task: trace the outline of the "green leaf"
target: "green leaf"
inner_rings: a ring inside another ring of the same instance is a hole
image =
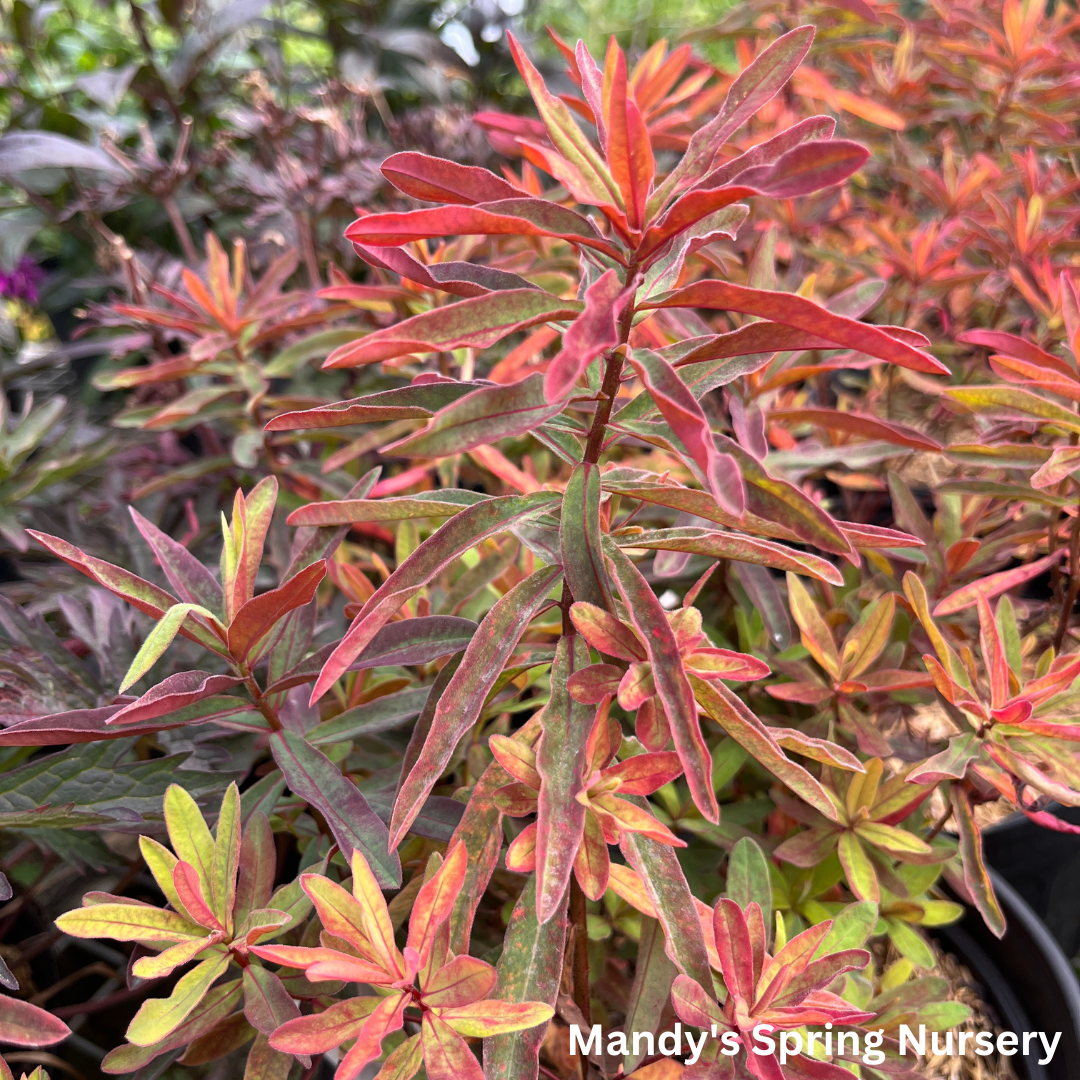
[[[173,605],[166,613],[147,637],[132,662],[119,688],[121,694],[145,675],[163,654],[180,630],[189,614],[197,614],[215,622],[217,621],[213,613],[201,605],[186,603]]]
[[[542,1002],[554,1006],[559,991],[567,931],[566,914],[562,913],[543,924],[537,919],[535,878],[529,877],[515,906],[505,934],[502,953],[497,965],[498,983],[489,998],[513,1003]],[[538,1054],[548,1027],[546,1023],[527,1031],[485,1038],[483,1055],[485,1080],[536,1080],[538,1073]]]
[[[140,904],[106,902],[72,910],[59,916],[56,921],[58,928],[74,937],[85,938],[103,937],[118,941],[134,941],[179,942],[206,938],[208,930],[193,923],[179,913]]]
[[[814,960],[833,953],[853,949],[862,948],[874,929],[878,918],[878,905],[870,900],[861,900],[847,905],[834,917],[832,926],[820,943],[814,954]]]
[[[168,998],[151,999],[144,1002],[127,1029],[127,1037],[134,1045],[148,1047],[166,1038],[179,1027],[199,1003],[215,981],[222,975],[229,966],[230,958],[227,951],[203,961],[182,976]]]
[[[931,948],[919,933],[909,924],[898,918],[886,917],[889,937],[901,955],[922,968],[933,969],[936,965],[936,959]]]
[[[98,815],[107,820],[120,810],[145,815],[161,813],[164,792],[188,755],[176,755],[145,760],[127,760],[137,740],[127,738],[75,745],[60,753],[39,757],[0,775],[0,813],[30,813],[42,808],[70,809],[77,813]],[[186,770],[182,774],[191,792],[202,794],[219,790],[226,776]],[[40,820],[36,827],[45,827]]]
[[[541,777],[537,816],[536,849],[537,914],[541,922],[547,922],[561,910],[578,850],[583,841],[587,810],[575,797],[584,789],[585,752],[597,706],[582,705],[568,694],[567,683],[574,672],[589,665],[589,646],[580,635],[560,637],[551,671],[551,694],[541,718],[541,734],[537,747],[536,768]]]
[[[596,464],[581,463],[574,470],[564,491],[560,532],[562,563],[566,580],[575,601],[585,601],[610,611],[614,609],[601,544],[600,513],[601,491],[600,469]]]
[[[381,887],[398,888],[401,882],[400,861],[389,850],[387,828],[356,787],[326,755],[292,732],[280,731],[271,736],[271,751],[290,789],[322,814],[347,860],[351,860],[353,851],[360,849]]]
[[[212,895],[211,883],[214,860],[215,846],[208,827],[198,806],[190,794],[181,786],[172,783],[166,793],[164,803],[165,822],[173,849],[178,858],[194,867],[198,875],[203,896],[208,897]]]
[[[861,899],[878,902],[880,898],[880,890],[877,874],[871,861],[855,833],[846,829],[839,837],[838,851],[848,884],[854,894]]]
[[[979,415],[989,417],[1014,417],[1018,414],[1035,417],[1074,432],[1080,432],[1080,417],[1074,412],[1030,391],[1010,386],[949,387],[943,394]]]
[[[236,893],[236,885],[241,843],[241,811],[239,791],[236,784],[232,782],[227,789],[221,805],[216,829],[215,846],[211,874],[210,906],[227,932],[231,933],[233,929],[233,910]]]
[[[361,329],[347,327],[321,331],[295,342],[276,354],[263,369],[264,376],[268,378],[287,378],[295,375],[300,366],[313,359],[325,356],[335,349],[359,338],[363,333]]]
[[[509,655],[542,605],[561,574],[561,569],[557,566],[542,568],[519,583],[496,602],[482,621],[465,650],[463,658],[436,704],[430,727],[415,763],[398,791],[391,823],[391,847],[396,849],[443,771],[461,737],[476,723],[491,690],[502,671]]]
[[[737,842],[730,855],[727,876],[726,895],[744,909],[752,902],[757,902],[761,909],[767,935],[772,924],[772,890],[769,865],[759,845],[751,838],[743,838]]]
[[[625,1032],[651,1032],[655,1035],[659,1030],[663,1011],[668,1001],[673,983],[678,970],[666,954],[663,929],[657,919],[643,916],[635,966],[635,975],[626,1009]],[[627,1075],[635,1070],[645,1056],[644,1047],[640,1053],[630,1052],[625,1056],[623,1066]]]
[[[437,413],[423,430],[382,448],[381,453],[388,455],[435,458],[450,456],[528,432],[562,411],[563,403],[550,404],[545,397],[544,374],[536,373],[516,383],[483,387],[460,399]]]
[[[493,498],[468,508],[452,518],[427,539],[400,565],[369,599],[342,640],[324,666],[315,684],[311,700],[317,701],[349,667],[396,611],[438,572],[466,551],[487,537],[506,530],[521,520],[554,508],[561,500],[561,495],[549,492],[539,492],[529,495]]]

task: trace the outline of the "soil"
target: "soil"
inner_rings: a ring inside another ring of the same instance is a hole
[[[971,1018],[956,1030],[974,1032],[987,1031],[996,1035],[1002,1028],[992,1008],[980,998],[981,988],[973,974],[951,954],[944,953],[931,942],[938,959],[936,974],[948,980],[950,987],[949,999],[969,1005],[972,1010]],[[964,1057],[937,1056],[928,1058],[921,1074],[928,1080],[1018,1080],[1009,1058],[994,1054],[987,1057],[979,1057],[974,1053],[973,1040],[966,1040],[966,1052]]]

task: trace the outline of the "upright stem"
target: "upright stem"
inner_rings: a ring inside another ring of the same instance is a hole
[[[571,874],[569,903],[571,924],[574,928],[573,985],[574,1001],[582,1015],[587,1026],[592,1024],[589,984],[589,968],[586,900],[575,875]]]
[[[587,440],[583,461],[592,464],[598,463],[606,430],[619,389],[625,357],[619,348],[627,343],[633,323],[635,308],[632,300],[623,311],[619,326],[619,345],[607,355],[606,367],[601,390],[602,397],[597,406]],[[627,271],[627,285],[632,287],[637,277],[637,266],[632,262]]]
[[[256,708],[267,720],[272,730],[276,732],[282,730],[282,725],[274,709],[263,695],[255,679],[245,668],[241,672],[244,684],[250,695]]]

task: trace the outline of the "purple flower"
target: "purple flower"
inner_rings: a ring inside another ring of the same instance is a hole
[[[29,257],[23,256],[15,270],[9,273],[0,268],[0,298],[22,300],[31,305],[36,304],[39,298],[39,287],[45,276],[44,270]]]

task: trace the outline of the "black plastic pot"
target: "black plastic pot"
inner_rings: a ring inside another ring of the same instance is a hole
[[[994,1011],[1003,1031],[1045,1031],[1051,1039],[1056,1031],[1063,1033],[1051,1063],[1038,1065],[1040,1054],[1025,1058],[1020,1052],[1010,1059],[1018,1076],[1026,1080],[1080,1080],[1080,984],[1059,944],[1022,896],[999,873],[993,872],[994,887],[1008,921],[1007,933],[999,941],[986,927],[980,915],[972,908],[959,923],[932,931],[942,947],[959,959],[978,980],[980,996]]]

